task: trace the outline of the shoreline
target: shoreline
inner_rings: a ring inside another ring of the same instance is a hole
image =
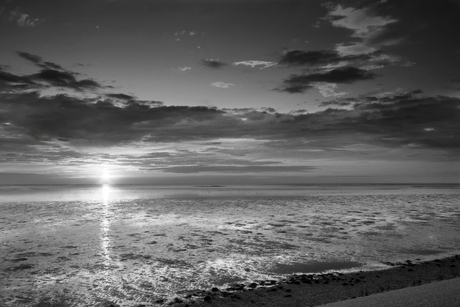
[[[269,280],[265,281],[257,281],[247,284],[235,284],[225,289],[213,288],[209,291],[196,291],[181,298],[177,297],[170,301],[157,303],[181,307],[196,306],[224,307],[257,306],[304,306],[317,306],[399,289],[421,285],[443,280],[455,278],[460,276],[460,254],[444,258],[426,261],[408,260],[404,262],[392,263],[384,263],[393,267],[387,269],[372,271],[362,271],[346,273],[306,274],[293,274],[280,281]]]

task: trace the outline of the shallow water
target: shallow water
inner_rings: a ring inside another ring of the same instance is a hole
[[[183,295],[194,290],[259,279],[277,279],[286,274],[298,272],[315,272],[344,269],[376,269],[386,267],[382,262],[412,259],[427,259],[460,253],[460,224],[459,191],[450,187],[377,186],[319,187],[150,187],[142,186],[108,187],[82,187],[37,186],[33,187],[4,187],[0,189],[0,245],[0,306],[40,306],[40,302],[63,301],[64,306],[106,306],[111,303],[127,306],[155,303],[158,299],[167,299]]]

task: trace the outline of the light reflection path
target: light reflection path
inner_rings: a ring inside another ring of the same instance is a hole
[[[103,202],[102,206],[101,223],[100,227],[101,227],[100,235],[101,247],[101,255],[103,259],[105,267],[111,266],[112,262],[110,249],[111,241],[109,236],[110,226],[110,213],[109,209],[110,203],[109,199],[111,188],[107,183],[102,186],[102,198]]]

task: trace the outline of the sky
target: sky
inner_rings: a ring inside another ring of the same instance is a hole
[[[0,0],[0,184],[180,184],[196,185],[229,184],[243,185],[264,184],[434,183],[460,183],[460,28],[460,0],[304,1],[278,0]]]

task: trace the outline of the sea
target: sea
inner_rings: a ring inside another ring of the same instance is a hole
[[[0,186],[0,306],[11,307],[75,306],[165,306],[174,299],[188,297],[191,293],[216,287],[223,289],[235,283],[248,283],[259,280],[280,280],[291,274],[377,270],[389,268],[388,262],[421,261],[460,254],[460,185],[292,185],[242,186],[163,186],[106,185],[97,186],[69,185]]]

